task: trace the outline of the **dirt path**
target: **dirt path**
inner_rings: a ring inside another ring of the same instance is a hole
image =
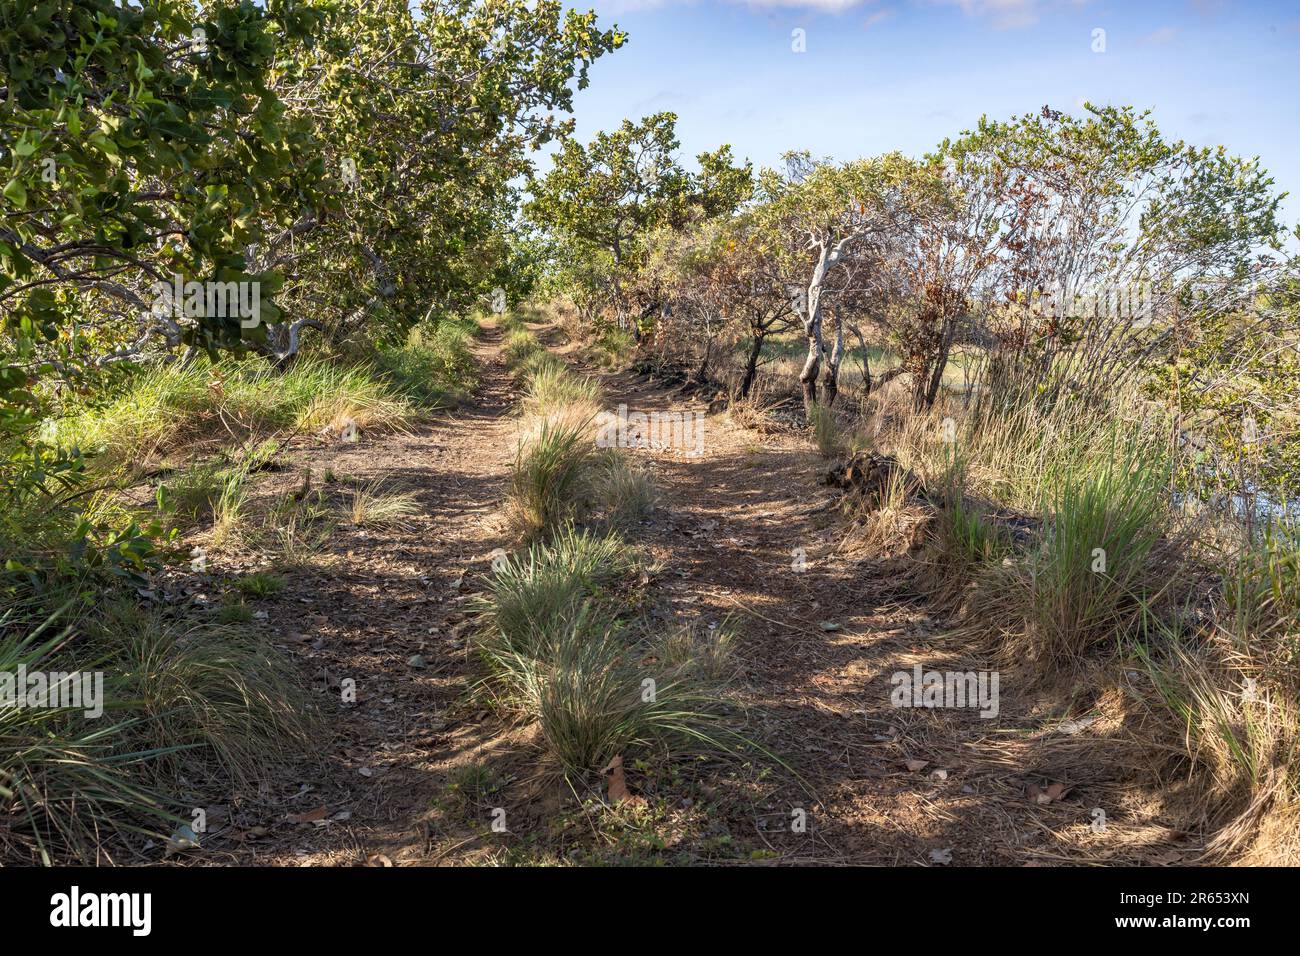
[[[633,537],[662,565],[650,612],[666,622],[732,623],[738,633],[741,676],[732,694],[746,707],[744,733],[784,759],[793,774],[760,759],[698,767],[690,781],[663,785],[653,768],[628,768],[635,791],[670,795],[679,808],[655,824],[654,849],[682,862],[878,863],[971,865],[1064,862],[1090,843],[1087,781],[1070,781],[1071,799],[1039,807],[1026,794],[1059,778],[1061,768],[1031,765],[1032,749],[1006,750],[1007,735],[1026,737],[1034,722],[995,729],[972,712],[892,708],[889,675],[913,665],[973,667],[884,565],[838,553],[842,528],[829,505],[836,496],[818,480],[827,465],[799,434],[756,434],[719,415],[708,416],[701,456],[674,449],[632,449],[654,472],[662,503]],[[575,794],[536,774],[532,735],[469,702],[476,671],[465,650],[465,605],[505,537],[498,519],[513,442],[513,385],[500,359],[500,330],[489,328],[476,346],[483,378],[471,402],[411,434],[298,453],[295,466],[368,480],[384,477],[419,496],[421,515],[396,532],[340,528],[311,569],[293,574],[285,592],[266,605],[269,626],[311,679],[331,732],[320,767],[305,766],[274,790],[217,810],[224,832],[207,861],[276,864],[436,863],[499,860],[503,845],[522,863],[566,845],[564,827],[587,828],[620,855],[628,835],[605,833]],[[601,375],[551,334],[542,336],[571,361],[603,379],[608,402],[635,411],[704,411],[704,406],[631,373]],[[511,813],[509,840],[497,839],[486,824],[494,803]],[[356,703],[342,700],[347,679],[355,681]]]
[[[752,734],[791,765],[807,787],[792,785],[752,793],[757,808],[746,821],[743,806],[737,806],[731,823],[741,837],[746,826],[781,862],[929,863],[929,852],[964,844],[964,864],[991,862],[966,830],[963,809],[977,803],[961,790],[970,788],[954,769],[942,781],[928,774],[946,763],[922,748],[911,712],[890,707],[888,677],[937,627],[923,612],[900,604],[900,596],[876,565],[859,563],[838,553],[842,529],[831,505],[839,495],[819,482],[828,465],[802,435],[757,433],[734,424],[725,414],[707,417],[702,456],[635,450],[652,464],[664,503],[642,540],[671,572],[664,585],[674,617],[735,624],[744,668],[741,697],[750,709]],[[673,398],[670,391],[631,373],[604,377],[611,404],[626,403],[630,411],[704,411],[703,404]],[[908,771],[903,762],[910,758],[930,760],[923,773]],[[806,832],[793,829],[794,810],[806,811]]]
[[[338,528],[308,567],[285,575],[289,586],[273,600],[259,604],[276,639],[296,656],[325,716],[322,764],[303,766],[277,789],[230,809],[226,833],[235,842],[231,860],[218,851],[213,862],[321,865],[423,856],[422,821],[446,776],[439,772],[439,757],[459,723],[476,717],[458,710],[471,674],[461,630],[473,577],[488,570],[491,551],[501,544],[497,520],[511,448],[513,386],[499,356],[500,331],[490,327],[474,347],[482,378],[469,402],[408,434],[361,438],[356,444],[293,451],[293,482],[309,467],[316,483],[325,477],[362,483],[384,480],[388,491],[415,493],[420,513],[396,529]],[[355,702],[344,700],[347,680],[355,682]]]

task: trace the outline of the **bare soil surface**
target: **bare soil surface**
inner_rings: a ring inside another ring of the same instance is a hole
[[[277,642],[296,659],[325,716],[319,760],[293,768],[272,788],[214,802],[201,862],[285,865],[409,865],[519,862],[974,865],[1079,862],[1178,863],[1192,850],[1142,794],[1128,794],[1057,743],[1107,731],[1103,720],[1082,730],[1003,687],[999,718],[983,720],[976,711],[892,707],[890,675],[913,668],[965,670],[991,667],[932,616],[893,564],[846,549],[837,492],[820,483],[828,464],[799,433],[749,431],[722,414],[707,415],[701,455],[667,447],[631,449],[654,473],[661,503],[632,537],[658,564],[649,613],[666,623],[731,624],[737,632],[739,673],[729,690],[736,729],[759,746],[737,754],[669,762],[628,759],[627,784],[647,805],[605,807],[600,779],[567,785],[541,763],[533,727],[512,725],[472,694],[481,669],[466,650],[467,615],[496,548],[509,545],[500,516],[514,441],[514,387],[499,354],[501,332],[490,326],[476,346],[482,381],[469,402],[408,434],[362,437],[358,444],[290,449],[293,470],[266,479],[283,483],[325,478],[377,479],[419,496],[420,515],[394,530],[338,529],[310,565],[286,574],[287,588],[259,605]],[[603,383],[609,408],[704,412],[707,405],[635,373],[604,373],[585,365],[556,329],[537,328],[541,340]],[[355,681],[355,703],[344,699],[348,680]],[[1105,811],[1107,828],[1095,826],[1097,808]]]

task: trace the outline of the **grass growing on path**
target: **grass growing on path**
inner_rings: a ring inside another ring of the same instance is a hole
[[[731,747],[726,732],[717,733],[721,700],[711,679],[725,671],[726,641],[710,645],[707,666],[697,663],[694,643],[659,637],[638,618],[635,575],[643,561],[612,529],[633,524],[653,507],[654,493],[648,474],[628,462],[624,451],[596,447],[595,413],[602,399],[596,382],[575,375],[564,362],[544,351],[520,322],[509,322],[504,354],[523,384],[521,437],[507,487],[513,528],[526,547],[494,570],[475,642],[490,671],[486,683],[498,702],[537,721],[547,752],[567,774],[590,775],[627,750],[638,748]]]

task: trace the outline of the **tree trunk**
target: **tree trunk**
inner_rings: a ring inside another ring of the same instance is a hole
[[[619,329],[625,331],[631,331],[634,341],[639,344],[640,340],[639,322],[629,316],[620,278],[622,259],[620,238],[615,234],[612,249],[613,264],[611,278],[610,276],[616,314],[616,321]]]
[[[849,327],[858,341],[862,354],[861,361],[863,377],[863,396],[869,396],[872,389],[872,379],[870,367],[870,354],[864,337],[859,327],[855,324]]]
[[[807,356],[799,377],[802,387],[806,415],[810,415],[817,404],[817,377],[823,352],[821,293],[832,252],[829,243],[822,243],[820,254],[807,290],[807,302],[805,308],[804,327],[808,345]]]
[[[817,376],[820,364],[821,353],[820,328],[814,333],[809,333],[809,348],[807,357],[799,378],[802,386],[803,398],[806,414],[811,416],[813,408],[817,405]]]
[[[837,313],[834,317],[836,333],[835,338],[823,377],[823,384],[826,398],[825,403],[828,408],[833,407],[838,394],[838,377],[844,353],[843,321]]]
[[[923,412],[933,407],[939,391],[949,358],[953,336],[952,330],[948,329],[944,334],[931,365],[923,375],[919,376],[915,384],[914,409],[918,412]]]
[[[765,337],[765,333],[755,332],[753,336],[751,346],[747,355],[745,369],[739,392],[741,399],[748,398],[754,382],[763,344]]]
[[[706,343],[703,357],[694,378],[696,383],[703,385],[707,383],[707,373],[711,361],[713,346],[711,338]]]

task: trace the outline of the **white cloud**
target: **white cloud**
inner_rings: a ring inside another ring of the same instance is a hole
[[[990,19],[995,29],[1014,29],[1030,26],[1037,22],[1040,16],[1041,0],[932,0],[937,3],[958,6],[966,15]]]

